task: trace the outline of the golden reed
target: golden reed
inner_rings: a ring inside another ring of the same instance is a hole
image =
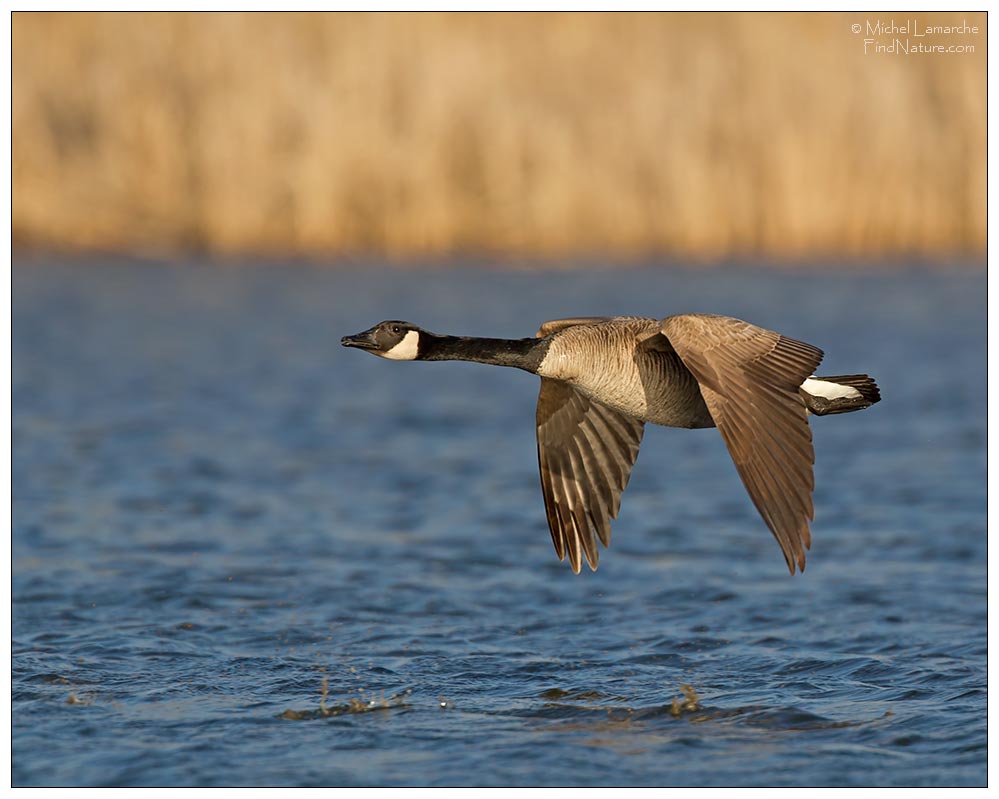
[[[600,255],[629,258],[658,253],[697,259],[758,255],[777,259],[980,255],[986,243],[986,22],[984,13],[804,14],[464,14],[22,13],[13,14],[13,234],[15,245],[80,250],[336,255],[377,254],[406,258],[462,253],[522,258]],[[896,52],[886,49],[899,42],[970,47],[975,52]],[[919,34],[926,26],[958,26],[965,22],[980,32]]]

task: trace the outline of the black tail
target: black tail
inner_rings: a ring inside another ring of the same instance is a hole
[[[881,398],[879,389],[874,379],[867,375],[847,375],[843,376],[815,376],[806,381],[800,389],[800,393],[809,411],[815,415],[827,415],[861,410],[879,402]],[[853,391],[837,391],[838,387]]]

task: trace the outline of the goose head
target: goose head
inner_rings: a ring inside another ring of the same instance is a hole
[[[421,345],[425,339],[431,335],[412,323],[396,320],[389,320],[380,323],[369,329],[354,335],[346,336],[341,339],[342,346],[362,349],[380,357],[395,360],[415,360],[420,357]]]

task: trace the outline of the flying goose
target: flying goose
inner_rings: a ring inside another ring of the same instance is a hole
[[[559,560],[568,555],[573,572],[579,574],[583,556],[593,571],[598,567],[597,538],[609,547],[611,519],[616,518],[647,422],[670,427],[718,428],[753,503],[779,543],[791,574],[805,569],[805,551],[811,544],[809,521],[813,519],[814,455],[808,417],[863,410],[881,399],[875,380],[866,375],[815,377],[814,372],[824,354],[818,348],[734,318],[705,314],[684,314],[659,320],[636,317],[589,317],[545,321],[534,338],[500,339],[435,335],[405,321],[385,321],[356,335],[343,337],[340,343],[391,360],[462,360],[523,369],[542,377],[536,417],[540,475],[548,523]]]

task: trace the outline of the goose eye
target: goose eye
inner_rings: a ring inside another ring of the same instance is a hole
[[[401,332],[401,328],[397,325],[396,325],[392,327],[392,331],[395,335]]]

